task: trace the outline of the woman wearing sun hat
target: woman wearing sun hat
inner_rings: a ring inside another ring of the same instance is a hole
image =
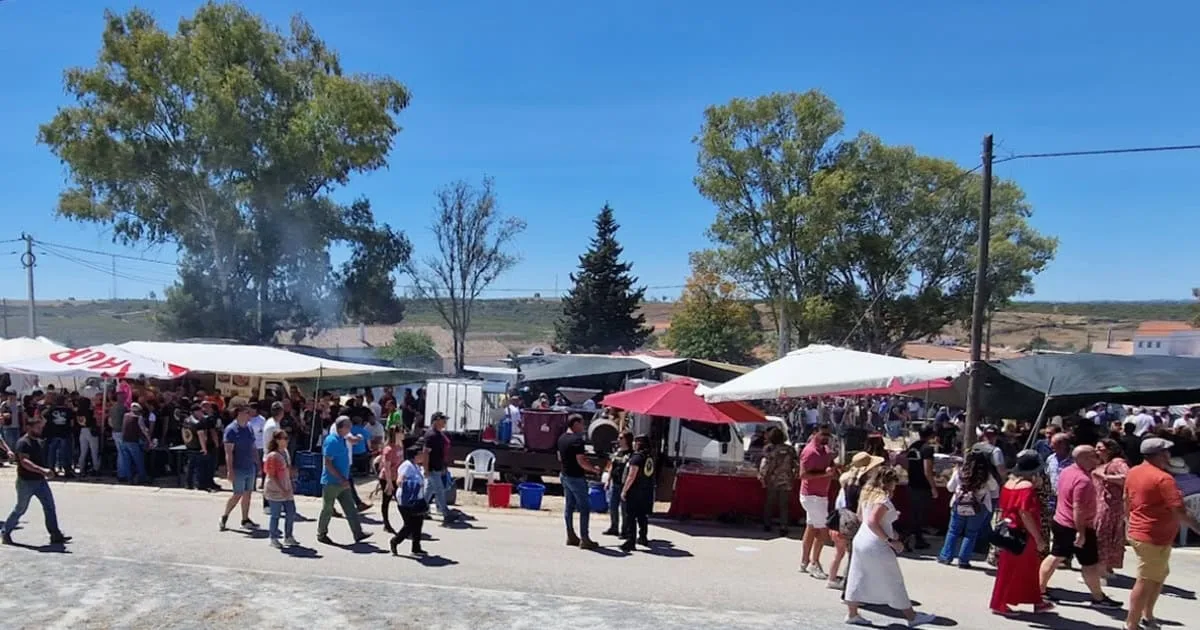
[[[1007,522],[1010,528],[1023,533],[1026,541],[1024,548],[1017,554],[1004,549],[998,552],[998,567],[990,604],[991,612],[1002,615],[1012,614],[1012,605],[1033,604],[1035,612],[1046,612],[1054,607],[1046,600],[1040,589],[1038,577],[1042,551],[1048,548],[1049,542],[1041,528],[1042,505],[1038,498],[1035,480],[1042,472],[1042,463],[1037,451],[1031,449],[1020,452],[1009,477],[1001,489],[997,511],[1002,522]]]
[[[851,460],[848,470],[839,477],[839,491],[835,501],[836,526],[831,525],[829,530],[835,545],[835,555],[831,563],[827,587],[838,591],[844,587],[844,579],[839,576],[841,563],[849,553],[849,547],[861,523],[857,515],[858,499],[864,477],[870,471],[883,463],[885,458],[858,451]]]

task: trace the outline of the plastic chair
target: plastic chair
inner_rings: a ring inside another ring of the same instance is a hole
[[[495,469],[495,455],[490,451],[483,449],[478,449],[468,454],[464,463],[464,490],[472,490],[475,478],[483,478],[489,482],[498,481],[499,477]]]

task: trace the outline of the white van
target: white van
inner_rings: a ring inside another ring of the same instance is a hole
[[[739,464],[743,462],[745,451],[744,438],[736,424],[712,424],[671,418],[668,426],[667,445],[667,456],[684,460],[716,463]],[[635,434],[649,433],[650,417],[639,414],[632,414],[632,430]],[[629,390],[660,383],[659,381],[648,379],[628,379],[624,389]]]

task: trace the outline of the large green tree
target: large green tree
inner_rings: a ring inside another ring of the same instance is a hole
[[[734,283],[720,273],[706,256],[692,256],[692,275],[672,316],[669,328],[663,340],[664,344],[679,356],[728,362],[738,364],[748,364],[754,361],[753,351],[762,340],[757,313],[752,303]]]
[[[717,246],[714,256],[723,262],[728,273],[777,303],[778,326],[805,341],[821,340],[881,353],[897,353],[905,342],[937,334],[949,323],[970,317],[981,184],[979,176],[944,160],[919,155],[909,147],[890,147],[868,133],[840,140],[841,117],[833,103],[816,92],[794,95],[773,95],[709,110],[699,141],[701,169],[696,181],[702,193],[717,203],[718,213],[711,232]],[[1032,211],[1016,183],[999,180],[994,184],[989,305],[993,310],[1031,289],[1033,277],[1052,259],[1057,242],[1034,231],[1027,223]]]
[[[632,264],[620,261],[623,249],[615,238],[619,227],[614,218],[612,210],[606,203],[594,221],[596,231],[589,248],[580,258],[579,271],[570,276],[573,286],[567,296],[563,297],[563,314],[555,326],[556,332],[554,346],[560,352],[583,353],[609,353],[619,350],[636,350],[646,342],[653,329],[645,326],[645,317],[639,312],[646,288],[634,288],[638,280],[631,274]]]
[[[38,136],[67,166],[70,180],[57,205],[61,217],[107,225],[118,242],[177,245],[183,262],[180,280],[168,293],[166,311],[160,319],[173,334],[205,334],[253,340],[269,339],[277,329],[329,322],[350,314],[383,312],[382,319],[396,319],[394,305],[361,305],[362,289],[393,295],[390,270],[409,256],[404,235],[376,222],[365,199],[347,206],[334,201],[330,194],[357,173],[383,168],[399,126],[394,117],[408,104],[409,92],[393,78],[344,74],[339,58],[302,18],[294,18],[285,34],[239,5],[208,3],[168,33],[147,12],[107,13],[97,65],[67,70],[64,83],[75,104],[60,109]],[[339,270],[331,268],[329,246],[340,241],[352,250],[349,262]]]

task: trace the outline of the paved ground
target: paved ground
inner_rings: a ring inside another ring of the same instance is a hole
[[[435,554],[422,561],[388,555],[381,524],[367,525],[378,534],[367,544],[343,548],[315,544],[315,522],[300,522],[296,534],[305,547],[284,554],[268,546],[264,532],[217,531],[217,517],[225,496],[179,490],[54,483],[63,528],[76,539],[65,548],[47,547],[36,501],[14,538],[29,547],[0,548],[0,626],[7,628],[133,628],[436,627],[446,629],[607,627],[680,629],[797,627],[814,629],[839,628],[844,612],[836,593],[797,571],[798,541],[759,538],[756,531],[705,525],[652,525],[653,550],[622,558],[610,537],[598,553],[583,552],[563,546],[560,516],[468,508],[474,516],[469,528],[449,529],[432,522],[425,548]],[[906,559],[902,561],[910,592],[923,609],[940,615],[938,626],[965,628],[1118,628],[1121,624],[1102,612],[1064,604],[1059,615],[1007,621],[985,612],[992,579],[984,572],[947,568],[926,560]],[[1171,583],[1190,589],[1171,588],[1160,603],[1160,616],[1197,628],[1194,590],[1200,583],[1200,555],[1190,550],[1176,554]],[[0,512],[6,512],[14,499],[11,468],[0,471]],[[1056,577],[1056,586],[1078,591],[1076,572]],[[335,541],[349,540],[347,525],[335,519],[330,532]],[[903,627],[881,611],[868,613],[882,627]],[[316,517],[316,500],[300,499],[301,515]],[[1128,580],[1108,591],[1116,599],[1127,600]],[[595,518],[596,532],[607,526],[606,518]],[[256,510],[252,517],[265,527],[265,516]],[[374,524],[379,515],[376,507],[367,514]]]

